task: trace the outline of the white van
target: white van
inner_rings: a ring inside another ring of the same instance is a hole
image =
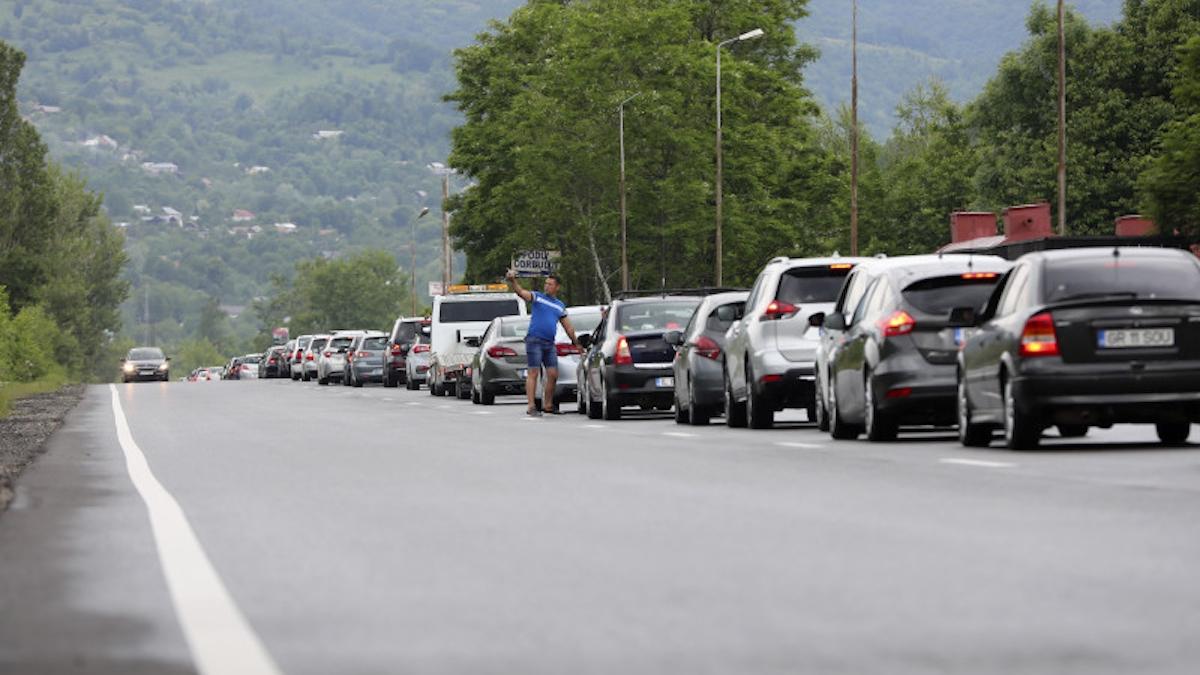
[[[476,347],[467,344],[468,339],[480,337],[493,319],[503,316],[527,316],[527,305],[504,284],[490,285],[464,285],[450,286],[448,294],[434,297],[430,335],[431,345],[431,359],[428,380],[431,394],[438,396],[456,393],[458,381],[464,370],[472,361]]]

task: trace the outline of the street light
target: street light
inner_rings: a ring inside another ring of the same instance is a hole
[[[448,288],[452,274],[452,261],[449,243],[449,214],[445,207],[449,197],[449,176],[457,172],[453,169],[440,162],[432,162],[427,165],[430,171],[442,178],[442,209],[443,231],[442,235],[443,243],[443,289]]]
[[[422,207],[418,215],[410,220],[410,266],[412,303],[412,311],[411,316],[417,316],[417,299],[416,276],[416,241],[415,232],[417,219],[418,220],[428,214],[430,210],[428,207]]]
[[[736,37],[720,42],[716,45],[716,205],[715,264],[715,284],[719,287],[723,285],[723,228],[722,215],[723,193],[722,121],[721,86],[721,49],[727,45],[737,42],[754,39],[762,36],[764,32],[760,27],[741,34]]]
[[[627,250],[627,219],[626,196],[625,152],[624,137],[624,106],[639,96],[640,92],[632,95],[621,102],[618,107],[619,117],[620,176],[620,208],[621,230],[621,252],[622,290],[630,291],[630,279]]]

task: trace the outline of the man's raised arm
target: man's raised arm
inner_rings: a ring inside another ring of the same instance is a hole
[[[509,287],[515,293],[523,300],[527,302],[532,302],[533,296],[531,292],[523,288],[517,280],[516,272],[510,268],[505,276]]]

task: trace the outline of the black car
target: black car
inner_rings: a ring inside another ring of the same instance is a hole
[[[668,331],[665,336],[666,342],[678,348],[673,367],[675,380],[675,421],[680,424],[705,425],[714,415],[722,414],[725,401],[724,373],[723,364],[726,332],[742,315],[749,293],[744,291],[708,295],[698,307],[687,327],[682,331]]]
[[[1183,443],[1189,438],[1192,423],[1200,422],[1200,261],[1187,252],[1166,249],[1117,247],[1051,251],[1024,255],[1002,281],[981,313],[965,307],[954,311],[954,324],[977,328],[957,357],[960,438],[966,446],[986,446],[995,429],[1002,429],[1007,447],[1014,449],[1036,448],[1045,429],[1055,424],[1062,436],[1080,436],[1091,427],[1108,427],[1117,423],[1154,423],[1160,440],[1169,444]]]
[[[414,318],[399,317],[394,324],[388,339],[389,348],[384,360],[384,374],[383,383],[385,387],[396,387],[401,384],[407,384],[407,357],[410,349],[415,345],[422,334],[428,335],[430,331],[431,319],[418,317]]]
[[[952,426],[956,413],[956,356],[965,334],[962,328],[950,326],[950,312],[957,307],[983,308],[1000,278],[1012,265],[1000,257],[950,255],[893,258],[864,263],[871,266],[876,276],[850,317],[836,311],[825,317],[825,327],[844,332],[839,343],[828,356],[830,433],[837,439],[853,439],[864,431],[870,441],[894,440],[902,424]]]
[[[682,330],[689,322],[701,300],[700,296],[663,294],[651,297],[621,297],[611,304],[593,335],[581,338],[581,343],[587,350],[578,367],[579,405],[584,406],[591,419],[619,420],[624,406],[638,406],[645,410],[671,410],[674,398],[674,347],[665,341],[664,336],[668,331]]]
[[[170,361],[158,347],[135,347],[129,351],[122,361],[122,379],[124,383],[140,381],[168,381]]]

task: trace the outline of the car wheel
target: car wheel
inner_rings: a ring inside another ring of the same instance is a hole
[[[614,394],[610,393],[610,388],[606,380],[601,380],[602,411],[604,419],[610,421],[616,421],[621,419],[622,412],[619,401]]]
[[[865,430],[868,440],[875,442],[883,442],[894,441],[898,434],[898,424],[896,419],[891,415],[879,409],[877,400],[875,396],[872,378],[868,372],[864,379],[864,402]]]
[[[1057,428],[1060,438],[1079,438],[1084,437],[1088,434],[1089,428],[1086,424],[1058,424]]]
[[[766,393],[756,393],[754,385],[755,380],[748,362],[746,369],[747,377],[747,390],[746,413],[748,426],[753,429],[769,429],[773,427],[774,419],[774,411]]]
[[[735,398],[732,391],[732,384],[726,372],[724,390],[725,406],[725,418],[727,426],[731,428],[744,428],[747,423],[747,412],[745,403],[738,403]]]
[[[587,388],[586,398],[587,404],[587,416],[589,419],[596,420],[602,419],[603,415],[602,406],[594,398],[589,385]]]
[[[1160,422],[1155,425],[1158,437],[1162,443],[1170,445],[1180,445],[1186,443],[1190,435],[1191,429],[1190,423],[1186,422]]]
[[[359,388],[363,387],[363,381],[359,377],[354,377],[352,381],[352,386]]]
[[[489,406],[494,405],[495,401],[495,394],[487,391],[486,388],[480,392],[479,398],[482,405]]]
[[[419,389],[419,385],[414,379],[410,378],[406,378],[405,385],[406,389],[410,391],[415,391]]]
[[[481,405],[481,397],[479,393],[472,384],[470,391],[470,397],[472,404],[477,405]]]
[[[468,400],[472,397],[470,384],[465,384],[460,380],[456,386],[456,394],[458,399],[463,400]]]
[[[318,376],[318,384],[324,386],[328,385],[330,380],[326,377],[322,377]]]
[[[992,437],[992,429],[988,426],[972,423],[965,380],[960,373],[957,390],[957,410],[959,438],[961,444],[966,447],[989,447]]]
[[[688,387],[689,404],[688,409],[688,421],[691,426],[704,426],[708,424],[710,420],[710,415],[708,410],[704,407],[696,403],[696,392],[693,378],[689,378]]]
[[[831,437],[837,440],[855,440],[860,435],[861,431],[857,425],[852,425],[844,421],[841,414],[837,399],[837,391],[836,386],[831,387],[829,405],[830,431]]]
[[[683,425],[688,423],[688,410],[681,403],[678,396],[678,391],[674,396],[674,403],[673,407],[674,413],[674,419],[676,424]]]
[[[1004,414],[1005,418],[1005,442],[1008,449],[1019,450],[1035,449],[1039,443],[1042,430],[1033,416],[1020,410],[1014,401],[1011,381],[1005,379],[1002,384]]]
[[[385,374],[383,381],[384,388],[395,388],[399,385],[399,380],[398,376],[391,374]]]
[[[301,374],[301,379],[303,382],[307,382],[311,381],[311,377],[307,369],[304,369]]]

